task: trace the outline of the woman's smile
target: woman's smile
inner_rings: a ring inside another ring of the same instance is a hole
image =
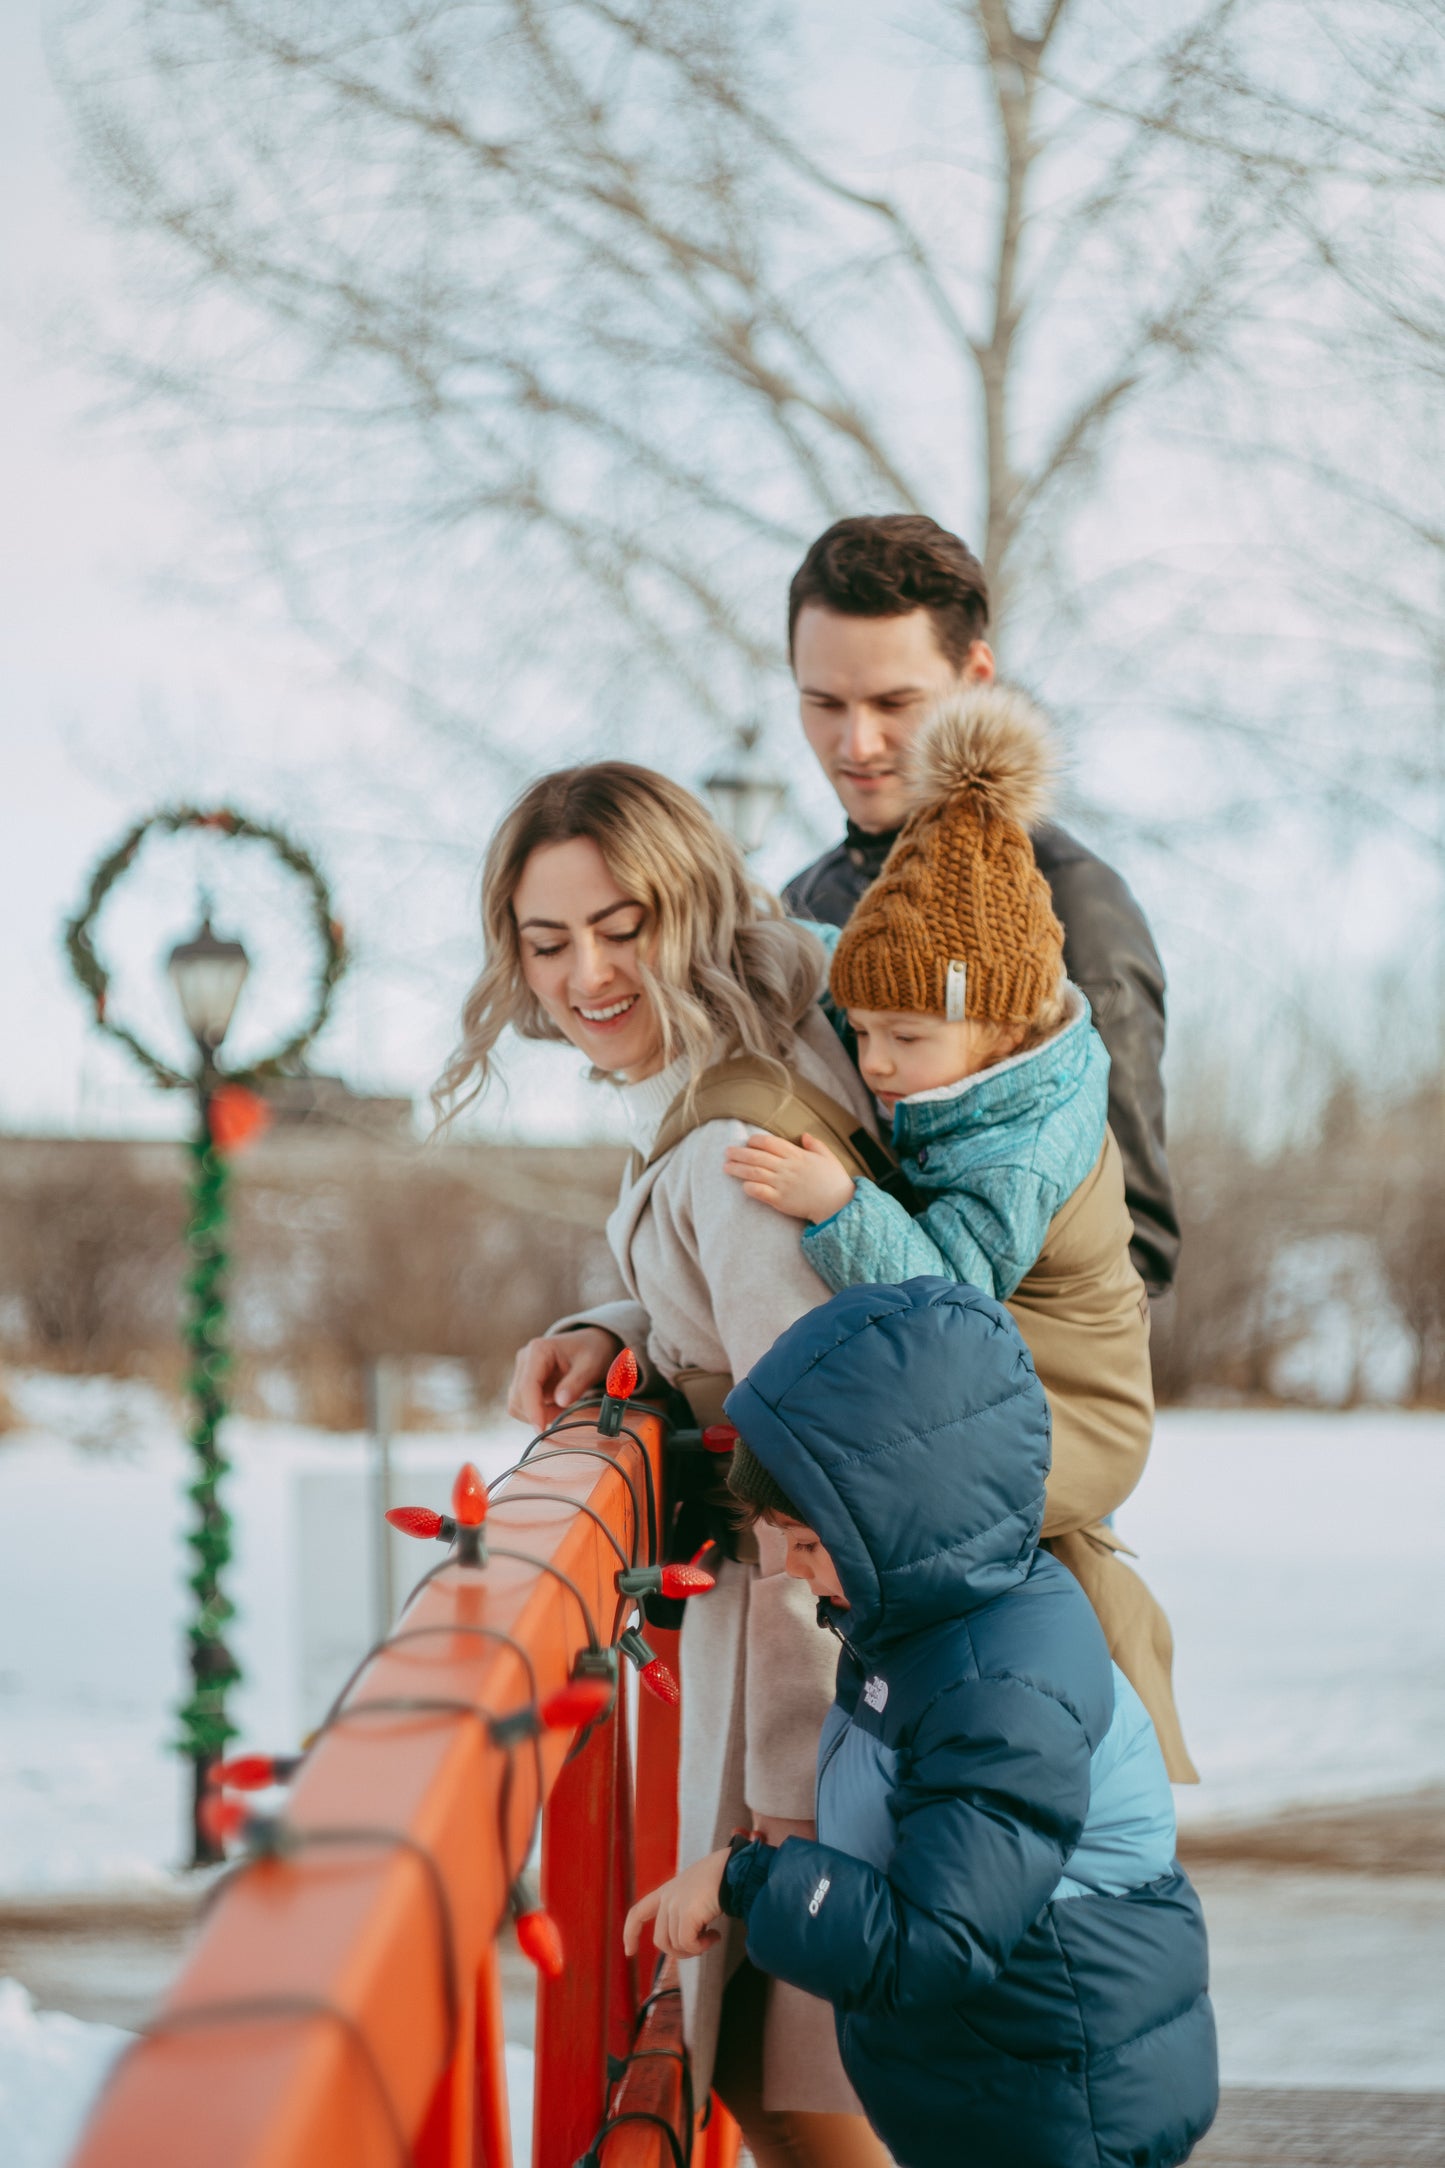
[[[590,1007],[579,1002],[573,1004],[577,1013],[593,1028],[608,1029],[634,1008],[640,997],[638,993],[632,992],[607,1007]]]

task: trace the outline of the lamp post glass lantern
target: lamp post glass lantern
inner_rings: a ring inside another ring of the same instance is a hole
[[[772,822],[786,801],[788,786],[772,772],[758,748],[760,725],[750,723],[738,731],[736,747],[724,766],[704,779],[703,785],[717,819],[738,844],[744,855],[751,855],[761,845]]]
[[[191,1836],[193,1866],[212,1864],[224,1854],[205,1812],[211,1772],[235,1732],[226,1710],[227,1693],[241,1675],[224,1633],[235,1609],[222,1587],[222,1575],[232,1558],[232,1529],[220,1488],[228,1467],[218,1435],[228,1410],[231,1363],[226,1311],[228,1168],[212,1134],[211,1104],[221,1080],[215,1057],[229,1027],[250,963],[242,943],[216,936],[206,907],[198,932],[172,949],[166,964],[180,1010],[198,1051],[194,1083],[197,1120],[190,1151],[186,1344],[191,1415],[189,1442],[199,1466],[189,1489],[196,1515],[187,1539],[195,1561],[190,1583],[198,1605],[188,1632],[191,1692],[180,1712],[182,1748],[192,1765]]]
[[[239,941],[217,937],[212,928],[209,908],[204,908],[200,929],[188,940],[177,944],[169,954],[167,969],[184,1021],[194,1040],[204,1052],[213,1055],[224,1039],[249,970],[247,951]]]

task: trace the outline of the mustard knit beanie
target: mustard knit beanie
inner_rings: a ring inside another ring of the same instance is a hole
[[[1058,989],[1063,971],[1063,929],[1054,913],[1048,883],[1037,867],[1028,830],[1042,815],[1055,762],[1048,723],[1030,699],[1017,689],[987,684],[969,686],[934,710],[914,746],[912,763],[914,807],[880,874],[855,907],[837,947],[829,976],[831,994],[839,1006],[1015,1024],[1029,1024]]]

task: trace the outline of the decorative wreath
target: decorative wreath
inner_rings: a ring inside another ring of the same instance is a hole
[[[110,978],[94,947],[93,932],[103,903],[117,880],[130,868],[146,838],[155,830],[168,835],[199,828],[223,837],[260,840],[307,885],[310,896],[310,918],[322,949],[315,1001],[309,1020],[279,1048],[262,1059],[226,1074],[237,1085],[257,1083],[287,1071],[312,1043],[328,1019],[336,987],[348,963],[344,928],[335,917],[330,892],[320,869],[308,853],[281,830],[227,808],[208,810],[182,806],[161,809],[138,822],[95,868],[81,912],[65,926],[65,947],[73,972],[92,1003],[96,1025],[126,1048],[154,1082],[165,1089],[192,1089],[195,1080],[159,1059],[126,1026],[107,1015]]]

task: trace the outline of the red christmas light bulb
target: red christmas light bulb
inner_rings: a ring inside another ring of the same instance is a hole
[[[556,1922],[546,1909],[539,1908],[521,1914],[516,1918],[515,1925],[518,1944],[526,1956],[545,1977],[555,1980],[562,1976],[565,1966],[565,1956],[561,1934]]]
[[[612,1701],[613,1683],[606,1678],[584,1679],[569,1682],[544,1700],[539,1712],[543,1726],[548,1729],[578,1729],[602,1715]]]
[[[637,1388],[639,1374],[637,1361],[632,1349],[624,1347],[614,1359],[607,1372],[604,1391],[609,1399],[627,1400]]]
[[[259,1754],[244,1754],[219,1763],[212,1769],[209,1781],[212,1786],[245,1791],[265,1789],[282,1780],[278,1775],[273,1757]]]
[[[459,1471],[452,1490],[452,1513],[460,1528],[476,1528],[481,1526],[486,1518],[489,1500],[486,1487],[476,1467],[468,1461]]]
[[[198,1810],[198,1818],[203,1832],[214,1843],[223,1845],[241,1833],[248,1819],[247,1807],[239,1800],[227,1798],[219,1792],[212,1792],[203,1799]]]
[[[717,1584],[713,1575],[694,1564],[675,1564],[664,1566],[661,1570],[660,1592],[664,1597],[678,1599],[706,1593],[714,1589]]]
[[[676,1678],[660,1658],[655,1658],[642,1666],[639,1675],[641,1681],[655,1697],[668,1706],[679,1707],[681,1698],[680,1687]]]
[[[426,1507],[404,1506],[387,1510],[385,1517],[389,1524],[404,1534],[421,1539],[434,1539],[441,1533],[443,1517],[438,1513]]]

